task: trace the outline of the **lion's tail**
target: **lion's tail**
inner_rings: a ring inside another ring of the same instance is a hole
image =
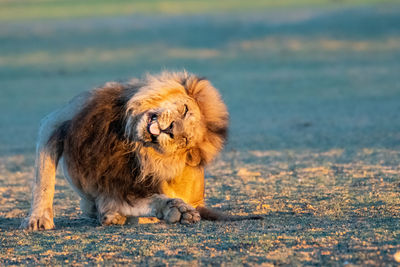
[[[264,217],[255,215],[243,216],[237,216],[225,214],[221,212],[213,210],[214,209],[207,208],[203,206],[200,206],[195,209],[200,213],[201,218],[206,220],[213,221],[231,221],[252,220],[260,220],[264,219]]]

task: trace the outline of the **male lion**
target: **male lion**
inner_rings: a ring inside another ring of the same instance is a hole
[[[107,83],[104,87],[77,96],[64,107],[50,114],[42,120],[37,147],[35,180],[33,190],[33,201],[29,217],[23,221],[22,228],[33,230],[54,229],[53,216],[53,203],[56,168],[60,161],[66,178],[81,198],[80,205],[82,211],[85,215],[96,218],[104,225],[124,224],[128,216],[156,217],[167,222],[196,223],[201,217],[211,220],[234,220],[243,218],[234,217],[215,212],[204,207],[204,166],[211,161],[221,149],[226,139],[229,116],[225,105],[216,89],[206,80],[184,72],[178,73],[165,72],[157,76],[148,76],[142,80],[133,80],[126,84],[114,82]]]

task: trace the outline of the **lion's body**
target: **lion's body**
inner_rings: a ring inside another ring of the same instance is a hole
[[[81,95],[75,98],[64,107],[43,119],[39,135],[36,158],[36,174],[33,192],[33,201],[30,216],[23,222],[23,227],[34,230],[39,229],[50,229],[54,227],[52,202],[54,194],[55,174],[58,162],[62,165],[65,176],[73,188],[81,198],[81,208],[85,215],[98,218],[102,224],[122,224],[130,216],[156,217],[171,222],[179,221],[183,223],[197,222],[201,217],[195,207],[204,212],[204,166],[213,159],[221,149],[226,137],[228,122],[228,113],[218,93],[208,81],[185,73],[164,73],[158,76],[150,76],[143,80],[135,80],[127,84],[115,83],[108,83],[103,87]]]

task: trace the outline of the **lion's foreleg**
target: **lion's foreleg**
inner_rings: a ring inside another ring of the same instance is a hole
[[[200,219],[200,215],[194,208],[180,199],[174,198],[170,198],[161,194],[156,194],[147,198],[135,199],[131,201],[118,204],[114,201],[101,199],[101,200],[97,202],[97,206],[99,213],[99,217],[100,223],[107,225],[110,224],[123,224],[127,216],[142,217],[155,217],[164,220],[168,223],[174,223],[178,222],[186,224],[191,223],[197,223]],[[121,217],[125,218],[122,221]]]
[[[157,218],[165,220],[168,223],[172,223],[179,222],[184,224],[195,223],[200,221],[200,215],[197,210],[196,210],[190,205],[186,203],[182,200],[178,198],[170,198],[166,197],[166,198],[161,199],[151,204],[156,213]]]

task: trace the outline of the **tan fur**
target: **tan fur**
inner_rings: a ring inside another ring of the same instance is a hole
[[[226,138],[228,123],[228,112],[219,94],[208,81],[185,72],[177,73],[166,72],[156,76],[148,76],[142,80],[135,79],[126,84],[111,82],[100,88],[80,96],[61,109],[51,114],[41,128],[37,152],[36,175],[33,193],[33,201],[30,215],[22,224],[23,228],[32,230],[49,229],[54,228],[52,203],[54,194],[55,171],[60,158],[67,179],[81,198],[81,208],[84,214],[90,217],[98,217],[101,223],[105,225],[125,223],[127,217],[132,216],[156,217],[169,222],[193,223],[198,221],[204,208],[204,168],[222,148]],[[151,124],[161,132],[158,136],[148,131]]]

